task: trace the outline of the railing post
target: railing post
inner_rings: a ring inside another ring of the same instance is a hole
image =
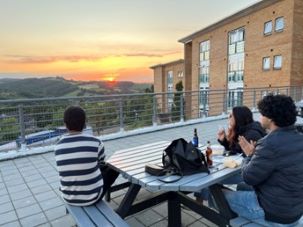
[[[228,91],[224,91],[223,96],[223,112],[221,113],[226,114],[227,112],[227,101],[228,103],[227,98],[227,93],[226,92]]]
[[[202,117],[207,117],[206,106],[207,99],[206,92],[205,90],[202,91],[202,95],[203,99],[202,97],[203,102],[202,106],[203,104],[203,114],[204,116]]]
[[[184,101],[183,93],[184,92],[180,93],[180,122],[184,122],[184,104],[183,99]]]
[[[157,124],[157,100],[155,92],[153,95],[153,113],[152,118],[153,126],[156,126]]]
[[[256,108],[256,90],[254,87],[253,94],[253,110],[257,109]]]
[[[23,107],[22,105],[18,105],[19,118],[20,130],[20,134],[21,140],[20,145],[21,143],[21,148],[22,150],[26,148],[25,135],[25,130],[24,115]]]
[[[123,99],[121,98],[119,102],[119,113],[120,127],[120,132],[123,132],[124,130],[124,121],[123,117],[124,119],[123,112]]]

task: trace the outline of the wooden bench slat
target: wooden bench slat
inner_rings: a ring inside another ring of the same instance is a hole
[[[129,225],[117,214],[110,208],[109,207],[105,201],[102,202],[95,205],[99,210],[103,211],[102,212],[106,217],[114,226],[123,227],[129,227]]]
[[[95,226],[92,222],[92,220],[88,217],[86,213],[83,209],[82,207],[73,206],[66,204],[66,207],[68,211],[72,216],[75,220],[78,226],[81,227],[95,227]]]
[[[83,208],[92,221],[94,222],[96,226],[109,227],[113,227],[113,225],[103,216],[104,215],[97,210],[95,206],[86,206],[88,207],[83,207]]]

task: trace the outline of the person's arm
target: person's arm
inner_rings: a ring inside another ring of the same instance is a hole
[[[269,145],[267,141],[262,140],[258,142],[256,148],[253,153],[254,154],[247,154],[247,156],[243,161],[241,171],[242,171],[242,175],[244,182],[250,185],[254,186],[259,184],[266,180],[271,175],[274,170],[275,166],[275,153],[271,146]]]
[[[223,146],[224,146],[225,150],[230,150],[230,145],[225,136],[223,140],[217,139],[218,142]]]

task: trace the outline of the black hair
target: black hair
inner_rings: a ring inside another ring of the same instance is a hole
[[[266,96],[263,99],[258,102],[258,108],[261,114],[266,117],[270,119],[274,122],[276,126],[280,127],[284,127],[293,125],[296,121],[296,114],[297,116],[296,107],[291,97],[284,95],[276,95],[270,94]]]
[[[253,115],[250,109],[246,106],[237,106],[232,108],[232,113],[235,120],[235,124],[233,128],[232,129],[231,128],[228,136],[231,143],[232,144],[237,143],[238,137],[240,135],[246,130],[246,126],[252,123],[253,121]]]
[[[81,107],[77,106],[71,106],[67,108],[64,113],[64,122],[68,130],[73,131],[81,131],[85,128],[86,116],[85,112]]]

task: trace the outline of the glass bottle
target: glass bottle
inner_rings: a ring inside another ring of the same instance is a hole
[[[197,133],[197,129],[195,127],[194,131],[194,135],[192,141],[192,143],[194,147],[198,147],[199,143],[199,141]]]
[[[212,156],[212,151],[210,141],[207,141],[206,157],[206,160],[209,167],[211,167],[213,165]]]

